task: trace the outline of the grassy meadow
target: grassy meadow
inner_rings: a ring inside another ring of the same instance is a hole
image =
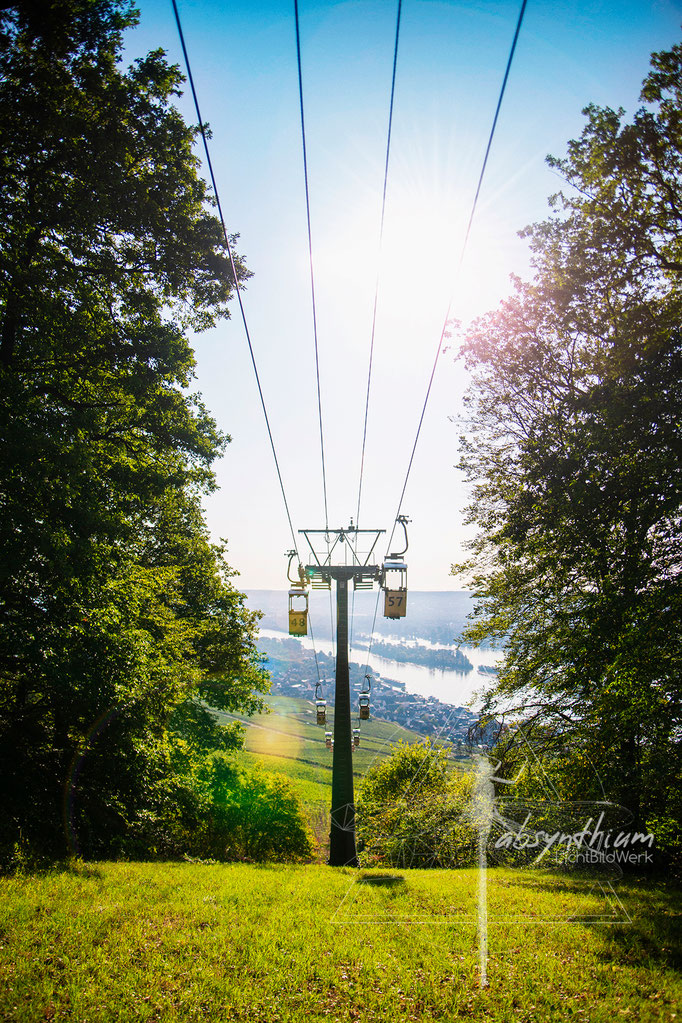
[[[0,878],[0,1021],[72,1021],[76,1023],[190,1023],[300,1023],[444,1021],[471,1019],[493,1023],[656,1021],[682,1020],[682,892],[652,881],[597,885],[578,876],[496,868],[487,871],[488,954],[486,987],[481,985],[478,921],[479,874],[474,870],[335,870],[324,865],[331,786],[331,757],[309,701],[271,695],[272,712],[246,721],[246,759],[287,775],[298,792],[318,841],[317,862],[299,866],[201,863],[84,863]],[[388,755],[388,742],[419,737],[400,727],[376,719],[365,726],[354,760],[357,781],[377,758]]]
[[[619,883],[615,895],[548,874],[494,870],[488,872],[488,987],[479,987],[479,955],[476,928],[476,871],[398,871],[390,882],[376,883],[377,872],[307,866],[109,863],[76,865],[72,868],[0,880],[0,1020],[9,1021],[69,1020],[84,1023],[143,1021],[243,1021],[247,1023],[309,1023],[313,1021],[448,1021],[471,1018],[482,1021],[668,1021],[682,1018],[681,894],[650,883]]]
[[[252,764],[259,764],[268,770],[286,775],[299,795],[317,843],[317,853],[320,861],[326,860],[329,825],[328,815],[331,802],[332,752],[325,745],[325,727],[317,726],[314,704],[309,700],[271,694],[266,698],[271,712],[250,717],[230,714],[219,714],[223,721],[239,721],[246,727],[244,760]],[[402,740],[414,742],[424,738],[398,724],[374,718],[362,723],[361,744],[353,753],[356,788],[362,777],[373,763],[390,754],[390,744]],[[329,717],[333,721],[333,710]],[[326,728],[334,729],[329,723]]]
[[[309,700],[275,694],[265,697],[271,712],[249,717],[220,713],[221,720],[240,720],[246,727],[246,750],[257,756],[259,762],[267,764],[268,769],[279,770],[301,783],[308,781],[318,787],[314,789],[300,787],[301,797],[327,795],[325,789],[331,787],[332,752],[325,746],[325,727],[333,731],[333,723],[324,727],[315,725],[315,705]],[[360,779],[375,760],[390,755],[390,744],[403,740],[413,742],[423,740],[423,736],[398,724],[374,718],[362,723],[361,744],[354,752],[354,770],[356,779]],[[294,765],[309,766],[312,770],[306,774]],[[333,722],[333,707],[328,719]]]

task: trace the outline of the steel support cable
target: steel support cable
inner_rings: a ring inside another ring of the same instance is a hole
[[[294,547],[298,553],[298,547],[282,477],[268,414],[244,308],[232,247],[229,240],[210,154],[204,121],[202,117],[176,0],[171,0],[198,122],[210,177],[234,281],[235,288],[248,347],[275,465],[277,475]]]
[[[366,395],[361,453],[356,519],[355,524],[359,527],[367,432],[376,325],[381,268],[387,189],[391,144],[397,65],[401,20],[402,0],[398,0],[397,9],[389,110],[380,221],[377,271],[375,285],[370,340]],[[355,593],[354,590],[351,612],[350,647],[352,651]],[[356,535],[356,553],[357,551],[357,533]]]
[[[382,254],[388,177],[391,143],[397,65],[402,5],[402,0],[398,0],[390,98],[385,162],[380,223],[377,271],[374,296],[366,395],[357,506],[356,517],[356,526],[359,526],[368,419],[376,325]]]
[[[528,0],[522,0],[514,34],[487,144],[456,270],[455,279],[459,277],[467,247],[478,203],[491,149],[522,24]],[[451,314],[454,297],[454,288],[449,301],[441,331],[418,425],[392,529],[387,546],[387,554],[390,548],[406,491],[437,367]],[[371,633],[367,659],[368,666],[374,635]],[[376,606],[378,611],[380,592],[378,592]]]
[[[227,231],[212,163],[205,127],[201,112],[177,4],[176,0],[171,0],[199,127],[202,138],[205,155],[233,277],[243,325],[269,439],[294,549],[300,562],[297,539],[293,525],[282,477],[266,405],[244,308],[232,249]],[[311,623],[311,637],[317,674],[320,680],[320,671]]]
[[[312,623],[312,619],[309,613],[308,619],[308,623],[310,627],[310,631],[311,641],[313,648],[317,676],[319,685],[322,685],[322,678],[320,672],[319,664],[317,654]]]
[[[325,530],[329,524],[324,443],[322,413],[317,320],[312,239],[307,151],[303,91],[301,51],[298,0],[294,0],[296,41],[300,116],[306,207],[309,261],[315,359],[320,443],[322,470],[325,523]]]
[[[314,268],[310,206],[310,197],[304,107],[302,67],[298,0],[294,0],[294,6],[300,117],[306,208],[308,246],[314,345],[320,445],[322,472],[325,530],[329,529],[328,503],[322,410],[319,353]],[[330,590],[330,640],[334,651],[334,620],[332,596]],[[327,547],[329,552],[329,542],[327,538]]]

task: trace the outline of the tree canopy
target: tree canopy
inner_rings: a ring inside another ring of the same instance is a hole
[[[450,867],[471,865],[475,833],[472,812],[472,774],[452,766],[448,749],[423,742],[411,744],[401,742],[391,748],[390,755],[371,766],[362,781],[357,805],[359,849],[363,852],[363,862],[369,865],[385,864],[402,867]]]
[[[183,78],[159,50],[123,68],[122,32],[136,21],[126,0],[69,0],[65,3],[4,3],[0,5],[0,438],[0,616],[0,769],[3,809],[0,844],[5,851],[18,842],[57,853],[64,849],[63,815],[84,852],[116,851],[137,834],[142,845],[162,847],[172,809],[168,793],[178,764],[209,749],[229,749],[239,744],[239,728],[220,726],[209,708],[254,710],[267,683],[254,642],[257,618],[232,583],[223,545],[212,545],[203,519],[200,497],[215,486],[211,465],[228,441],[191,388],[195,360],[186,332],[205,329],[224,316],[235,286],[223,236],[192,149],[198,130],[187,126],[173,104]],[[237,255],[235,265],[241,281],[250,275]]]
[[[506,650],[498,689],[489,696],[487,710],[499,715],[505,707],[538,731],[546,748],[565,749],[568,739],[574,755],[566,794],[588,799],[600,791],[632,809],[637,822],[663,834],[680,818],[681,630],[682,382],[681,298],[682,242],[682,47],[655,54],[640,97],[645,103],[628,122],[623,111],[589,106],[581,138],[570,143],[564,159],[548,159],[567,184],[551,201],[553,215],[524,231],[532,246],[533,281],[514,280],[514,295],[468,329],[461,350],[474,379],[468,398],[470,418],[462,444],[462,466],[474,489],[468,519],[480,527],[469,564],[454,569],[468,572],[479,600],[469,637],[498,639]]]

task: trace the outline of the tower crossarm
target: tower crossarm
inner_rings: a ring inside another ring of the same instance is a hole
[[[298,531],[305,537],[312,556],[310,568],[316,570],[332,568],[336,565],[352,566],[369,572],[372,568],[370,561],[380,536],[386,530],[380,529],[359,529],[351,523],[350,526],[337,529],[303,529]],[[361,542],[364,549],[360,551]]]

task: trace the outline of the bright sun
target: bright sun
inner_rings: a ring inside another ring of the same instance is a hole
[[[356,311],[364,338],[371,311],[379,267],[378,321],[389,329],[397,347],[413,343],[414,336],[441,330],[450,301],[450,316],[465,323],[491,309],[509,292],[509,275],[513,270],[518,246],[514,232],[488,214],[484,206],[478,209],[460,269],[460,257],[471,205],[456,197],[397,190],[391,195],[387,204],[381,255],[378,250],[379,216],[376,203],[348,201],[341,212],[336,207],[315,247],[316,283],[333,313],[348,321]]]

